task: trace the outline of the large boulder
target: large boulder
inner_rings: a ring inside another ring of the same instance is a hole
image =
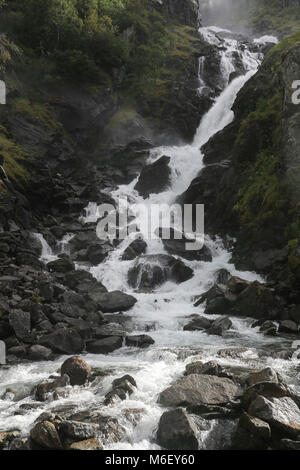
[[[62,365],[61,370],[61,374],[62,376],[66,374],[70,378],[70,382],[72,386],[77,385],[83,385],[88,379],[91,373],[91,368],[87,362],[78,356],[73,356],[65,361]]]
[[[254,401],[251,404],[248,411],[249,414],[269,423],[271,427],[275,429],[282,437],[289,436],[299,436],[300,432],[300,410],[294,401],[290,397],[272,398],[268,398],[258,395]]]
[[[121,311],[126,311],[130,309],[134,306],[137,301],[134,297],[123,292],[115,290],[117,291],[100,293],[95,297],[93,299],[97,304],[101,311],[105,313],[113,313]]]
[[[153,193],[158,193],[162,192],[168,188],[170,184],[171,180],[171,170],[169,166],[170,157],[166,156],[162,156],[157,160],[155,162],[144,167],[134,188],[134,189],[138,191],[140,195],[146,198]]]
[[[41,345],[51,349],[53,351],[59,353],[71,355],[72,354],[77,354],[83,351],[84,347],[84,343],[78,331],[72,328],[63,328],[44,336],[40,338],[39,342]]]
[[[52,353],[52,351],[44,346],[40,345],[33,345],[29,348],[28,353],[28,358],[33,361],[42,361],[47,360],[51,357]]]
[[[277,383],[278,382],[278,378],[277,374],[272,368],[268,367],[267,368],[251,373],[247,378],[247,382],[249,387],[253,386],[256,384],[263,382],[273,382]]]
[[[30,436],[33,441],[39,446],[44,449],[53,450],[62,450],[62,444],[58,433],[53,423],[49,421],[42,421],[44,422],[39,422],[31,429]]]
[[[280,300],[275,294],[274,290],[267,286],[256,281],[251,283],[242,279],[235,277],[231,277],[225,285],[220,283],[215,285],[208,291],[199,297],[194,306],[197,306],[206,301],[205,310],[205,314],[220,314],[242,316],[251,317],[259,319],[275,319],[279,317],[282,311],[282,306]]]
[[[183,258],[189,260],[195,260],[199,261],[212,262],[212,254],[209,248],[205,245],[200,249],[187,249],[196,240],[191,237],[189,237],[182,232],[172,229],[174,228],[169,229],[170,231],[170,238],[163,238],[163,229],[159,228],[157,232],[162,239],[163,244],[165,249],[169,254],[181,256]]]
[[[88,342],[86,348],[88,352],[96,354],[108,354],[122,347],[123,341],[122,337],[118,336],[112,336],[110,337]]]
[[[196,406],[200,404],[220,405],[228,403],[236,399],[242,395],[242,392],[239,386],[229,379],[206,375],[191,374],[181,379],[159,394],[159,403],[166,407],[173,406]]]
[[[207,334],[212,335],[223,336],[225,332],[231,328],[232,328],[232,322],[229,317],[221,317],[213,321],[211,325],[206,331]]]
[[[54,261],[47,263],[47,268],[48,266],[49,271],[59,273],[66,273],[74,270],[75,268],[75,264],[71,261],[69,257],[65,256],[63,257],[58,259]]]
[[[146,348],[155,343],[155,341],[148,335],[135,335],[133,336],[128,336],[125,338],[125,342],[126,346],[129,346],[142,348]]]
[[[47,397],[58,389],[60,389],[69,385],[70,383],[70,379],[68,375],[64,375],[53,381],[49,382],[48,381],[42,382],[36,387],[35,396],[36,400],[41,401],[46,401]]]
[[[11,311],[9,315],[9,322],[17,337],[18,338],[22,340],[26,340],[30,335],[31,329],[31,316],[29,312],[26,312],[19,309],[16,309]]]
[[[157,441],[160,446],[166,449],[173,450],[198,450],[198,442],[197,438],[198,430],[196,425],[183,409],[179,408],[174,410],[168,411],[163,414],[160,419],[156,437],[157,437]]]
[[[271,436],[271,429],[268,423],[258,418],[251,416],[246,413],[243,413],[239,420],[233,439],[232,448],[235,450],[263,450],[267,449]]]
[[[180,260],[168,255],[145,255],[147,256],[140,257],[132,268],[128,271],[128,282],[130,286],[142,290],[151,290],[163,284],[164,282],[171,281],[178,283],[184,282],[193,277],[193,270],[187,266]]]
[[[208,329],[211,325],[212,323],[213,322],[205,317],[203,317],[199,316],[199,317],[193,320],[183,327],[184,331],[200,331]]]
[[[144,254],[145,254],[147,248],[147,244],[143,239],[139,238],[138,238],[132,242],[124,251],[121,259],[124,261],[132,260]]]

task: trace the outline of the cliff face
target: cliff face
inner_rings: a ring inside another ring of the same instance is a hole
[[[299,279],[299,260],[298,256],[299,232],[299,106],[292,103],[292,96],[295,91],[291,86],[299,75],[300,57],[300,39],[298,34],[284,40],[269,52],[258,74],[252,78],[240,92],[234,105],[235,121],[208,142],[204,148],[206,166],[200,173],[183,196],[183,202],[188,203],[203,202],[206,206],[206,226],[210,233],[230,234],[238,237],[234,258],[237,265],[260,271],[280,280],[293,283]]]
[[[69,204],[80,196],[80,191],[74,186],[97,187],[104,188],[134,177],[144,160],[150,146],[191,139],[203,114],[211,104],[211,98],[198,96],[198,58],[207,48],[198,35],[198,2],[136,0],[142,8],[130,10],[127,19],[115,35],[105,36],[109,53],[116,55],[114,41],[119,40],[129,51],[124,60],[111,65],[97,66],[94,80],[90,80],[82,67],[88,68],[91,63],[82,64],[80,52],[71,50],[58,51],[54,48],[47,54],[35,49],[30,49],[8,24],[15,23],[16,6],[12,11],[4,12],[2,18],[2,30],[8,30],[1,37],[1,77],[5,80],[7,88],[7,105],[0,108],[0,151],[5,159],[4,168],[12,184],[9,188],[1,183],[1,222],[7,230],[7,220],[13,219],[22,227],[28,228],[34,226],[35,210],[40,214],[54,210],[70,210]],[[84,200],[98,200],[94,188],[91,194],[87,189]],[[16,198],[24,199],[16,214],[14,207]],[[66,66],[72,71],[72,75],[66,74]],[[60,61],[64,53],[64,64]]]

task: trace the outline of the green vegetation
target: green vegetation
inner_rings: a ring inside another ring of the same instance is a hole
[[[264,32],[265,34],[278,32],[284,35],[292,33],[299,30],[300,26],[300,6],[290,6],[288,1],[285,6],[282,0],[251,0],[250,7],[249,16],[246,21],[250,21],[254,28]]]
[[[26,117],[34,123],[38,123],[46,128],[50,129],[57,129],[61,126],[55,119],[54,115],[50,108],[46,104],[36,103],[31,102],[26,98],[16,98],[12,100],[11,107],[11,111],[15,114],[20,114]]]
[[[21,184],[28,179],[30,175],[27,169],[25,169],[24,160],[29,161],[29,156],[21,147],[10,140],[9,139],[6,133],[6,129],[1,126],[0,131],[0,153],[4,155],[5,159],[5,163],[4,168],[9,178],[10,179],[17,182],[19,184]]]

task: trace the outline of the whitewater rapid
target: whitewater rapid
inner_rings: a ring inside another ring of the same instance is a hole
[[[8,388],[22,390],[24,397],[17,404],[8,397],[0,401],[0,430],[20,428],[24,434],[30,430],[33,422],[42,411],[50,410],[59,405],[76,405],[79,410],[95,406],[104,414],[118,417],[119,421],[126,429],[126,436],[119,442],[108,445],[108,449],[159,449],[153,437],[160,417],[165,410],[157,402],[158,394],[180,376],[189,362],[199,360],[203,361],[217,359],[220,364],[250,369],[271,365],[284,376],[289,375],[289,382],[293,381],[296,364],[291,359],[288,368],[285,361],[260,354],[272,346],[284,347],[288,345],[284,339],[267,337],[260,334],[257,328],[251,328],[251,319],[232,318],[233,326],[224,337],[210,336],[202,332],[183,331],[188,315],[203,314],[203,307],[193,307],[193,298],[208,290],[215,282],[217,272],[222,268],[249,281],[264,280],[255,273],[238,271],[230,261],[231,255],[220,239],[212,240],[206,236],[206,244],[212,250],[213,262],[183,261],[195,271],[193,278],[179,285],[168,282],[151,293],[135,292],[127,283],[127,273],[136,261],[121,261],[121,254],[133,239],[128,237],[98,266],[90,268],[91,273],[111,291],[117,289],[134,295],[138,300],[135,306],[127,314],[134,334],[148,334],[155,340],[155,344],[146,350],[124,347],[107,356],[89,354],[84,357],[90,365],[112,370],[95,391],[93,383],[88,388],[74,387],[71,395],[56,402],[47,402],[38,409],[19,416],[14,414],[21,403],[34,403],[28,392],[32,386],[56,371],[65,358],[53,362],[35,363],[13,366],[7,371],[0,371],[0,395]],[[237,42],[229,38],[222,43],[225,50],[221,50],[221,69],[224,81],[224,89],[211,108],[201,121],[192,144],[174,147],[160,147],[152,150],[148,162],[152,162],[164,155],[171,157],[172,183],[169,189],[159,194],[152,194],[145,201],[134,189],[137,179],[126,185],[122,185],[111,194],[116,200],[126,197],[133,203],[153,204],[160,203],[172,204],[180,194],[186,190],[203,166],[203,156],[200,149],[212,136],[232,122],[234,118],[232,107],[238,92],[257,70],[262,58],[261,54],[244,49],[239,51]],[[230,434],[230,422],[224,423],[217,420],[205,421],[195,417],[201,431],[200,448],[219,449],[226,444]],[[112,406],[103,407],[103,395],[110,390],[112,380],[128,373],[137,381],[137,390],[125,400]],[[246,74],[229,82],[230,74],[234,71],[233,52],[240,52]],[[200,32],[210,44],[218,45],[220,40],[217,35],[221,30],[215,27],[201,28]],[[246,349],[237,358],[217,356],[218,350],[228,347],[242,347]],[[126,419],[123,412],[128,409],[141,409],[141,420],[135,427]],[[148,241],[147,254],[166,254],[160,239]],[[96,222],[98,218],[96,203],[89,203],[84,220],[88,222]],[[50,247],[41,239],[43,246],[43,259],[53,259]],[[143,213],[136,213],[137,224],[142,222]],[[199,75],[199,91],[203,85],[203,79]],[[62,245],[65,251],[70,236]],[[203,60],[198,73],[206,66]]]

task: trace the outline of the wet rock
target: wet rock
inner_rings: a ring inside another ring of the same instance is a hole
[[[160,393],[158,402],[164,406],[196,406],[202,403],[205,404],[223,404],[231,402],[242,395],[241,388],[229,379],[206,375],[191,374],[172,385],[164,391]]]
[[[28,358],[33,361],[44,361],[48,360],[51,356],[52,355],[52,351],[48,348],[45,347],[41,345],[34,345],[29,348],[28,353]]]
[[[139,423],[141,419],[143,414],[145,413],[145,409],[141,408],[127,408],[129,409],[124,409],[123,408],[122,413],[129,422],[135,426]]]
[[[274,398],[266,398],[262,396],[258,396],[251,404],[248,411],[250,415],[257,417],[269,423],[272,429],[274,427],[279,434],[283,437],[288,436],[298,436],[300,432],[300,411],[298,407],[290,397]]]
[[[210,361],[206,363],[203,363],[199,361],[198,362],[194,362],[187,365],[184,374],[185,376],[193,374],[196,374],[205,375],[205,374],[213,376],[219,376],[223,369],[222,368],[216,361]]]
[[[35,393],[35,399],[39,401],[46,401],[50,393],[52,393],[59,388],[65,387],[69,385],[70,385],[70,379],[68,375],[63,375],[63,376],[51,382],[41,382],[37,387]]]
[[[39,341],[41,345],[51,349],[52,351],[60,353],[69,355],[79,353],[83,351],[84,347],[84,343],[79,333],[75,329],[71,328],[67,328],[65,329],[60,329],[48,335],[41,337]]]
[[[172,228],[167,230],[170,230],[170,235],[168,232],[168,238],[164,238],[163,233],[163,229],[161,228],[157,230],[157,234],[161,237],[165,249],[169,254],[174,255],[180,256],[185,259],[190,260],[195,260],[207,262],[212,262],[212,255],[210,249],[205,245],[200,249],[194,249],[198,247],[192,247],[191,244],[196,241],[194,238],[186,236],[185,234],[176,230]]]
[[[126,431],[124,427],[120,425],[118,421],[115,417],[107,416],[102,415],[97,421],[99,428],[99,435],[101,440],[105,445],[114,443],[118,442],[124,438]]]
[[[10,312],[9,317],[9,322],[17,337],[22,340],[26,340],[30,336],[31,330],[31,317],[29,312],[22,311],[22,310],[17,309]]]
[[[142,348],[146,348],[150,346],[156,342],[149,336],[147,335],[136,335],[134,336],[128,336],[125,338],[125,342],[126,346],[137,347]]]
[[[184,282],[193,277],[193,270],[187,266],[180,260],[168,255],[147,255],[139,258],[133,268],[130,269],[128,273],[128,283],[133,287],[142,290],[151,290],[161,285],[167,281],[172,281],[178,283]]]
[[[36,424],[32,429],[30,433],[31,439],[39,446],[45,449],[57,450],[62,449],[62,444],[58,433],[53,423],[49,421],[44,421]]]
[[[251,317],[261,319],[274,319],[279,317],[282,309],[280,301],[272,289],[256,281],[251,283],[242,279],[235,277],[231,277],[226,285],[220,284],[214,285],[211,289],[201,296],[195,304],[197,306],[206,301],[205,314],[219,314],[243,316]]]
[[[216,274],[216,282],[217,284],[221,284],[225,286],[227,284],[231,277],[231,274],[225,269],[220,269]]]
[[[264,369],[250,374],[247,379],[248,386],[250,387],[258,383],[263,382],[273,382],[277,383],[278,382],[278,378],[277,374],[272,368],[268,367]]]
[[[87,451],[96,451],[103,450],[103,446],[99,440],[94,438],[93,438],[82,441],[76,442],[70,445],[70,449],[72,450]]]
[[[76,421],[66,420],[59,423],[58,428],[59,433],[62,437],[63,440],[69,439],[79,441],[90,439],[96,437],[99,430],[97,425],[92,423],[88,423]]]
[[[14,431],[10,431],[0,432],[0,450],[6,449],[9,444],[15,439],[19,437],[20,433],[20,431],[16,431],[18,430]]]
[[[278,332],[283,333],[287,333],[298,334],[299,332],[299,325],[293,321],[289,320],[283,320],[285,321],[281,321],[279,325]]]
[[[18,357],[16,358],[24,359],[27,355],[27,351],[25,347],[23,346],[16,346],[9,348],[7,352],[8,355],[12,355]]]
[[[300,440],[282,439],[281,439],[279,443],[280,448],[283,450],[294,450],[292,451],[298,450],[299,452],[300,448]]]
[[[87,342],[86,348],[88,352],[95,354],[108,354],[113,351],[122,347],[123,341],[122,337],[116,336],[113,336],[105,338],[94,341]]]
[[[196,425],[183,409],[179,408],[174,410],[168,411],[163,414],[160,419],[157,434],[156,436],[158,444],[165,449],[174,450],[197,450],[199,446],[197,438],[198,430]]]
[[[50,271],[50,272],[65,273],[75,270],[75,265],[66,255],[65,257],[57,259],[57,260],[49,262],[47,266]]]
[[[218,355],[221,357],[226,358],[238,359],[243,357],[243,355],[247,350],[247,348],[239,347],[235,347],[237,348],[229,348],[221,349],[218,351]]]
[[[250,387],[246,390],[242,399],[244,407],[248,408],[253,400],[258,396],[256,395],[261,395],[267,398],[279,398],[289,396],[289,393],[287,389],[284,384],[273,382],[260,382]]]
[[[132,260],[146,253],[147,248],[147,244],[143,239],[139,238],[135,240],[125,249],[121,259],[124,261]]]
[[[64,376],[65,374],[69,376],[71,385],[82,385],[86,383],[91,373],[91,368],[87,362],[78,356],[74,356],[66,360],[63,364],[61,368],[61,375]]]
[[[232,328],[232,322],[229,317],[225,317],[225,318],[222,317],[212,322],[211,326],[206,330],[206,333],[210,335],[214,335],[223,336],[226,331]]]
[[[119,387],[120,384],[125,381],[125,380],[129,382],[135,387],[137,387],[136,381],[135,380],[132,376],[128,375],[126,375],[122,377],[114,380],[112,384],[113,386],[113,388]]]
[[[145,198],[147,198],[150,194],[163,192],[165,190],[169,187],[171,179],[171,170],[169,166],[170,157],[166,156],[162,156],[157,160],[153,163],[148,165],[143,168],[134,189],[139,192],[139,194]]]
[[[136,298],[123,292],[119,291],[111,291],[113,292],[103,293],[99,294],[95,300],[97,302],[98,306],[102,312],[107,313],[113,313],[121,311],[127,311],[133,307],[137,301]]]
[[[206,301],[205,312],[207,314],[225,314],[229,311],[233,301],[235,301],[235,297],[232,299],[225,295],[226,293],[226,288],[219,285],[215,285],[210,290],[205,293],[195,302],[194,306],[196,307],[200,305]]]
[[[234,450],[260,450],[267,449],[269,441],[271,437],[271,429],[268,423],[258,418],[251,416],[246,413],[243,413],[239,421],[235,434],[233,438],[233,442],[232,446]]]
[[[32,450],[31,445],[30,438],[15,438],[11,443],[9,447],[9,450],[16,451],[22,451],[27,450],[25,451]]]
[[[190,322],[186,325],[185,325],[183,329],[186,331],[200,331],[208,329],[211,326],[212,322],[212,321],[204,317],[200,317]]]

